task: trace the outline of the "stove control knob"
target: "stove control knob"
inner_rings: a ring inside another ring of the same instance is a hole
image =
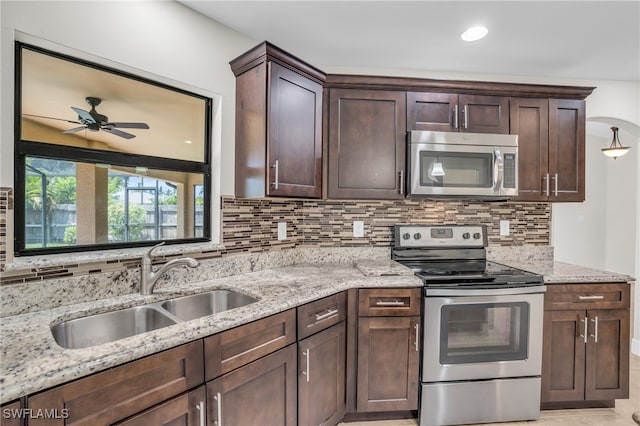
[[[475,239],[479,239],[481,238],[481,234],[479,233],[474,233],[473,238]]]
[[[467,232],[462,235],[462,236],[465,240],[470,238],[471,234],[470,236],[470,233]]]
[[[409,233],[404,233],[402,236],[403,239],[405,240],[409,240],[411,236]]]
[[[415,240],[420,240],[421,238],[422,237],[420,233],[415,233],[413,236]]]

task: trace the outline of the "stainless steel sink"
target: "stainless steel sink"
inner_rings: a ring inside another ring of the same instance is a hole
[[[256,298],[233,291],[225,290],[215,290],[210,292],[181,297],[163,302],[160,306],[173,315],[181,320],[186,321],[243,306],[256,302]]]
[[[51,327],[52,334],[56,342],[63,348],[72,349],[85,348],[114,341],[149,331],[176,324],[177,322],[154,306],[144,305],[90,316],[66,321]]]

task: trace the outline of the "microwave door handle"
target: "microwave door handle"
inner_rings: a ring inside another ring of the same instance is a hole
[[[494,192],[499,193],[502,187],[503,182],[504,164],[503,158],[500,149],[494,147]]]

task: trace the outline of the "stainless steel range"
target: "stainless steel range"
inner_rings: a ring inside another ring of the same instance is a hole
[[[421,371],[420,426],[427,426],[527,420],[538,419],[540,411],[540,387],[544,283],[541,276],[486,260],[487,233],[482,225],[463,226],[396,225],[391,258],[413,269],[424,281],[423,344]]]

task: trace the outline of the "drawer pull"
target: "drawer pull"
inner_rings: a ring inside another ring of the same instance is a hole
[[[596,295],[584,296],[580,295],[578,296],[579,300],[603,300],[605,296],[601,295]]]
[[[206,426],[205,414],[205,410],[204,401],[200,401],[196,406],[197,411],[198,409],[199,421],[199,425],[202,426]]]
[[[329,310],[324,314],[316,314],[315,317],[316,322],[319,322],[330,318],[337,315],[338,313],[338,309],[333,309],[335,310]]]
[[[377,306],[405,306],[405,303],[402,301],[394,300],[396,301],[386,301],[378,300],[376,303]]]

